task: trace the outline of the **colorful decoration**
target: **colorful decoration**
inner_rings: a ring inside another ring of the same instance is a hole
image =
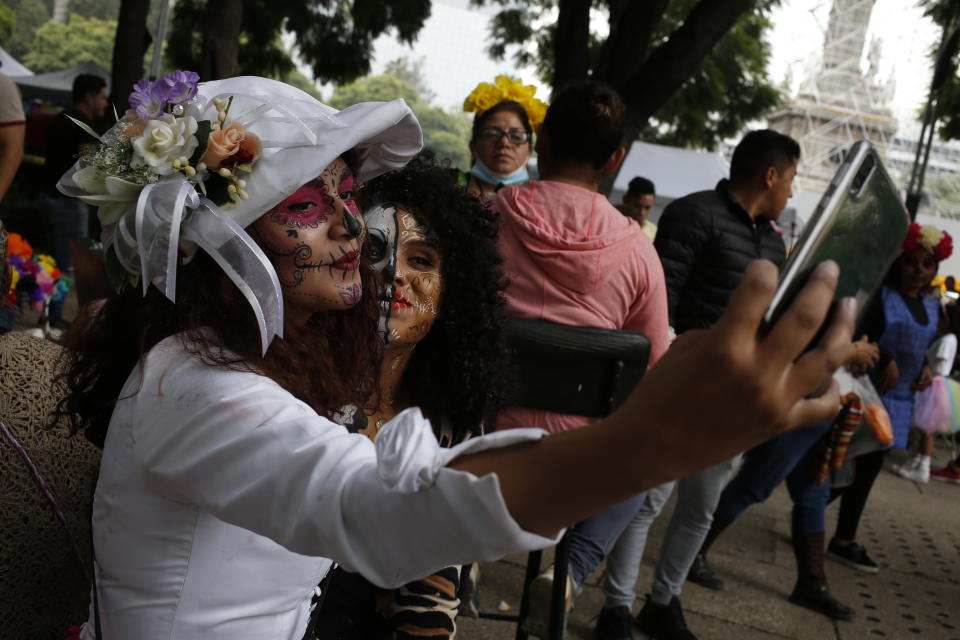
[[[19,234],[11,233],[8,240],[8,254],[7,261],[11,268],[12,277],[9,291],[2,292],[4,305],[15,306],[25,306],[34,311],[42,311],[46,304],[63,300],[72,286],[73,279],[62,274],[51,256],[44,254],[34,254],[31,246]]]
[[[917,248],[921,248],[930,253],[939,261],[943,261],[952,255],[953,245],[952,237],[946,232],[931,226],[922,226],[913,221],[902,244],[903,251],[911,251]]]
[[[73,174],[73,181],[95,198],[102,224],[113,225],[131,202],[136,202],[144,187],[180,173],[205,196],[223,209],[248,198],[245,182],[262,153],[262,142],[239,123],[227,123],[232,97],[213,99],[217,114],[216,120],[200,120],[186,113],[185,107],[197,97],[199,75],[190,71],[176,71],[156,81],[143,79],[136,83],[129,100],[133,106],[103,138],[95,151],[81,157],[79,170]]]
[[[463,108],[464,112],[483,113],[501,102],[514,101],[521,105],[527,114],[531,127],[536,128],[543,122],[547,109],[546,103],[534,97],[537,90],[535,85],[525,85],[521,82],[504,75],[495,77],[495,84],[483,82],[478,85],[465,100]]]

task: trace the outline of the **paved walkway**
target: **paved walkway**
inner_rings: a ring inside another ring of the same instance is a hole
[[[826,640],[856,640],[869,638],[960,640],[960,486],[934,481],[925,486],[909,482],[882,471],[862,520],[859,538],[882,568],[879,575],[866,575],[828,560],[827,569],[833,594],[858,610],[852,622],[835,622],[786,601],[796,577],[789,535],[790,501],[783,486],[769,500],[747,511],[711,550],[711,563],[727,582],[725,592],[715,592],[689,583],[682,597],[688,625],[700,640],[765,640],[769,639]],[[502,601],[517,611],[525,557],[517,555],[483,567],[479,599],[481,610],[493,612]],[[603,600],[597,587],[600,571],[590,577],[571,617],[566,638],[576,640],[593,638],[592,629]],[[512,639],[515,627],[509,623],[461,618],[457,640]],[[672,505],[668,505],[652,530],[637,591],[640,604],[650,585],[655,560]],[[36,326],[37,313],[25,312],[17,319],[18,330]],[[950,457],[950,451],[939,441],[934,468],[940,468]],[[70,293],[63,316],[71,320],[76,312],[75,292]],[[904,459],[902,451],[890,454],[886,465]],[[828,514],[828,523],[835,517],[835,505]],[[634,637],[644,637],[638,629]]]
[[[884,470],[878,479],[861,523],[859,538],[882,568],[878,575],[866,575],[827,559],[827,570],[833,594],[858,611],[852,622],[835,622],[786,601],[795,581],[795,566],[789,538],[790,499],[782,486],[768,501],[747,511],[723,536],[711,552],[711,563],[726,581],[726,591],[716,592],[689,583],[682,597],[688,625],[700,640],[760,640],[788,638],[802,640],[850,640],[870,638],[960,640],[960,486],[935,481],[923,486],[899,478]],[[479,599],[482,610],[493,611],[502,600],[517,610],[525,556],[514,556],[484,567]],[[592,575],[570,618],[567,639],[593,639],[592,631],[602,600],[597,584],[601,572]],[[513,637],[514,625],[496,621],[461,619],[458,640],[504,639]],[[639,608],[651,582],[655,559],[673,505],[668,505],[652,531],[637,589]],[[935,453],[935,469],[949,460],[950,450],[942,444]],[[886,465],[903,459],[903,452],[891,453]],[[828,535],[835,518],[836,505],[828,512]],[[635,638],[646,637],[637,629]]]

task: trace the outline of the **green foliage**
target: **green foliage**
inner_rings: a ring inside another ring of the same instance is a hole
[[[120,0],[71,0],[69,6],[70,12],[86,17],[93,17],[104,20],[116,20],[119,12],[120,4]],[[160,5],[156,0],[153,4]]]
[[[766,10],[746,13],[703,61],[700,70],[686,81],[682,88],[657,111],[650,126],[640,134],[641,140],[674,146],[713,149],[722,141],[737,136],[751,120],[759,119],[782,103],[780,90],[772,84],[766,69],[766,61],[771,57],[770,46],[764,37],[772,25]],[[668,9],[656,38],[665,38],[678,27],[694,3],[690,0],[674,0]]]
[[[760,118],[781,103],[780,90],[772,84],[766,70],[771,48],[765,38],[770,28],[769,11],[780,0],[758,0],[756,10],[745,12],[733,28],[723,37],[679,90],[657,109],[640,138],[644,140],[679,146],[714,149],[723,139],[737,135],[749,121]],[[557,25],[558,0],[472,0],[474,5],[495,4],[502,7],[491,22],[489,52],[495,59],[504,59],[509,48],[514,48],[513,59],[517,65],[533,65],[544,83],[553,84],[555,59],[554,50]],[[647,54],[670,39],[695,7],[705,0],[670,0],[661,16],[645,48]],[[592,30],[585,55],[590,69],[596,71],[601,49],[607,44],[605,37]],[[618,0],[597,0],[591,9],[594,25]],[[657,82],[657,78],[601,77],[605,81],[620,87],[637,82]],[[626,39],[637,35],[624,29]]]
[[[466,168],[470,163],[470,155],[468,146],[471,124],[470,118],[465,114],[457,112],[452,113],[430,104],[418,91],[414,84],[391,74],[384,74],[376,76],[370,76],[339,87],[327,103],[339,110],[356,103],[366,101],[387,101],[402,97],[414,112],[423,129],[425,146],[434,150],[439,158],[448,159],[453,167]],[[394,64],[391,68],[408,68],[405,63],[400,66]],[[412,80],[419,82],[415,75]]]
[[[8,42],[10,37],[13,33],[16,20],[15,12],[5,4],[0,4],[0,42]]]
[[[116,30],[116,21],[87,18],[71,13],[66,26],[51,20],[37,30],[33,47],[23,58],[22,62],[36,73],[40,73],[67,68],[89,60],[95,62],[105,69],[110,69],[113,50],[113,42]]]
[[[294,66],[280,39],[283,32],[293,35],[296,54],[310,66],[314,76],[320,81],[347,82],[369,73],[372,56],[372,44],[379,35],[391,31],[404,43],[412,42],[430,13],[431,0],[244,0],[240,55],[240,73],[283,78]],[[174,7],[167,50],[172,66],[179,68],[194,68],[198,59],[203,36],[202,29],[206,0],[179,0]]]
[[[940,88],[938,98],[941,123],[940,136],[944,139],[960,139],[960,77],[957,72],[960,53],[955,49],[952,56],[948,56],[943,69],[945,73],[944,82]],[[923,4],[927,16],[933,19],[936,23],[945,28],[948,33],[960,25],[960,4],[954,0],[926,0]],[[935,62],[938,56],[940,43],[938,42],[931,53]]]
[[[9,38],[3,38],[3,48],[11,55],[22,62],[24,57],[33,49],[36,31],[50,19],[50,13],[41,0],[21,0],[17,3],[9,2],[5,3],[7,7],[14,10],[14,23],[13,30]]]

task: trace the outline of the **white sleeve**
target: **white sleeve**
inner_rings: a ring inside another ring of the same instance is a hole
[[[322,417],[273,382],[255,374],[213,369],[191,358],[155,358],[151,352],[134,405],[134,452],[151,487],[171,500],[192,503],[227,522],[270,538],[293,552],[331,558],[383,587],[393,588],[453,564],[490,561],[510,552],[546,547],[557,541],[523,531],[507,512],[495,474],[479,477],[445,467],[451,460],[462,453],[541,438],[544,432],[525,428],[468,441],[453,449],[440,449],[428,423],[416,409],[405,411],[383,428],[376,444]]]
[[[949,376],[952,370],[957,350],[957,338],[954,334],[950,333],[942,336],[933,343],[928,350],[927,355],[927,359],[932,369],[934,375],[946,377]]]

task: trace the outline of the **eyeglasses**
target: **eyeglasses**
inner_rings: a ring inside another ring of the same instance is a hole
[[[498,141],[505,136],[513,144],[519,145],[529,142],[531,135],[523,129],[515,128],[504,130],[497,127],[490,126],[479,129],[478,138],[487,141]]]

